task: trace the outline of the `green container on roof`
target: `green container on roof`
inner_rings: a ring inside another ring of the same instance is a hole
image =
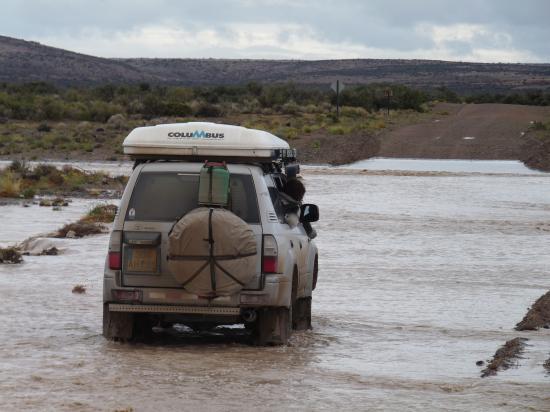
[[[230,174],[225,164],[223,163],[206,163],[200,171],[199,186],[199,204],[203,206],[216,206],[225,207],[229,204],[230,182]]]

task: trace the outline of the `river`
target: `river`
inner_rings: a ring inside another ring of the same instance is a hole
[[[120,410],[151,411],[174,410],[419,410],[470,411],[474,410],[539,411],[550,410],[550,379],[541,365],[550,355],[550,330],[517,333],[512,329],[535,299],[550,289],[550,221],[550,175],[498,168],[470,173],[467,164],[461,169],[440,174],[379,172],[362,173],[363,166],[352,168],[306,168],[303,173],[308,190],[305,200],[320,205],[321,219],[316,225],[320,255],[320,273],[313,306],[313,331],[295,333],[289,346],[261,348],[246,345],[239,329],[202,336],[182,333],[151,345],[107,343],[101,335],[102,275],[108,235],[58,240],[63,255],[27,257],[22,265],[0,265],[0,337],[0,410],[64,410],[71,411]],[[41,232],[50,231],[86,212],[96,201],[79,199],[60,212],[34,205],[24,208],[17,204],[0,206],[0,245],[14,243]],[[529,345],[516,367],[482,380],[476,361],[489,359],[500,345],[517,335],[529,338]],[[86,295],[71,294],[73,285],[86,284]],[[103,168],[112,173],[119,165]]]

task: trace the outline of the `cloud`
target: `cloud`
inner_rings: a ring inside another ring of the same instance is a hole
[[[154,3],[143,0],[98,0],[94,3],[81,0],[5,0],[0,20],[2,34],[28,39],[84,53],[108,57],[194,57],[316,59],[347,58],[420,58],[465,61],[537,62],[550,60],[550,26],[546,23],[550,11],[550,2],[539,0],[525,0],[518,2],[490,0],[465,0],[461,1],[425,0],[416,3],[406,0],[341,0],[337,2],[326,0],[304,0],[299,2],[287,0],[208,0],[194,1],[158,0]]]
[[[491,27],[480,24],[456,24],[444,26],[429,24],[420,24],[414,29],[417,33],[430,39],[433,43],[433,48],[424,52],[429,52],[445,60],[475,61],[490,62],[520,62],[524,61],[537,62],[539,58],[528,50],[515,48],[512,36],[504,31],[495,31]]]

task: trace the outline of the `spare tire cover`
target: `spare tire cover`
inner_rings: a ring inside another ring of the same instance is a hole
[[[252,279],[256,271],[257,255],[256,236],[247,223],[231,212],[225,209],[200,207],[189,212],[175,224],[169,236],[168,269],[177,281],[183,285],[186,290],[200,296],[226,296],[236,293],[248,282]]]

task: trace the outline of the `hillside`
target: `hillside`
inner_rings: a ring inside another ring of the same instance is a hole
[[[35,42],[31,42],[0,36],[0,82],[10,83],[15,82],[26,82],[43,81],[59,85],[75,85],[113,83],[130,83],[151,80],[138,69],[124,62],[85,55],[43,45]]]
[[[370,59],[310,61],[203,59],[109,59],[90,56],[42,45],[38,43],[0,36],[0,82],[18,82],[45,81],[60,85],[91,85],[109,83],[128,83],[145,82],[178,85],[240,84],[255,81],[264,83],[289,81],[316,86],[327,85],[337,78],[348,84],[364,84],[376,82],[397,83],[424,89],[445,86],[459,93],[519,91],[529,89],[550,89],[550,64],[500,64],[468,63],[422,60],[392,60]]]
[[[443,86],[459,93],[477,93],[483,91],[496,92],[517,91],[529,89],[550,89],[550,64],[539,65],[533,64],[504,64],[462,63],[422,60],[389,60],[369,59],[306,61],[297,61],[186,59],[126,59],[120,60],[163,82],[193,85],[206,84],[227,84],[244,83],[252,80],[264,83],[292,81],[299,84],[328,85],[337,78],[347,84],[392,83],[407,85],[414,88],[427,89]]]

